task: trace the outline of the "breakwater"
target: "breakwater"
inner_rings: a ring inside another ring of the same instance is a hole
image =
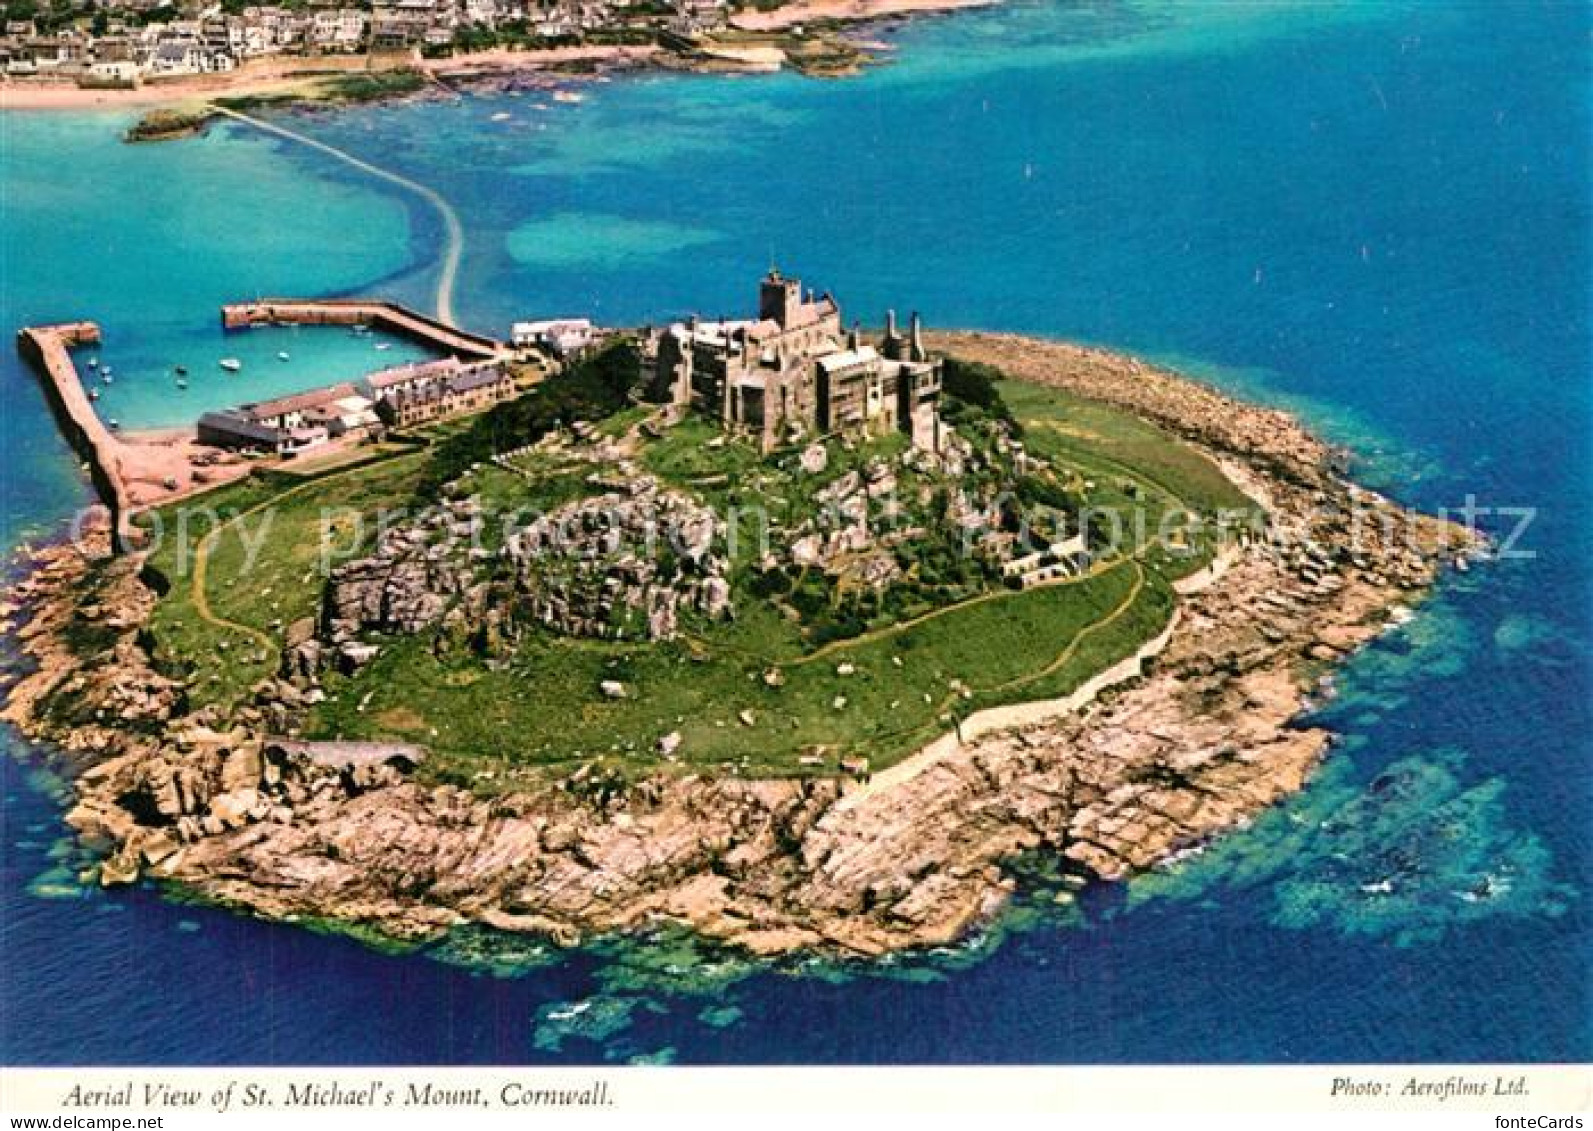
[[[250,302],[230,304],[222,308],[222,326],[231,332],[259,325],[340,325],[373,327],[404,337],[445,354],[459,357],[463,360],[488,360],[504,358],[513,352],[508,345],[490,337],[463,330],[443,320],[426,315],[394,302],[369,299],[331,299],[315,300],[271,298]]]
[[[122,469],[122,445],[96,413],[86,393],[70,351],[75,347],[99,345],[102,336],[98,325],[90,320],[25,328],[18,332],[18,350],[42,379],[49,404],[67,440],[87,464],[90,477],[99,496],[110,511],[113,548],[120,553],[133,545],[138,533],[131,523],[133,507]]]

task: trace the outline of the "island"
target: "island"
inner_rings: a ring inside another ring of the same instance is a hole
[[[290,320],[385,328],[426,339],[439,357],[285,399],[208,414],[189,443],[231,473],[134,498],[126,486],[135,440],[96,430],[73,360],[93,325],[26,329],[21,337],[110,511],[77,542],[38,550],[16,600],[31,671],[12,687],[4,716],[56,751],[74,781],[68,822],[98,859],[89,877],[107,885],[150,879],[224,906],[388,940],[423,942],[470,924],[563,942],[669,922],[761,956],[811,950],[868,956],[953,941],[1002,913],[1019,861],[1043,858],[1074,886],[1120,880],[1210,842],[1303,787],[1329,750],[1332,735],[1299,720],[1339,662],[1409,613],[1444,568],[1484,549],[1472,530],[1401,508],[1348,480],[1341,457],[1288,416],[1119,353],[1008,334],[935,332],[890,312],[871,331],[845,319],[838,300],[771,270],[744,317],[603,329],[581,320],[526,324],[505,343],[384,302],[263,300],[226,309],[230,329]]]

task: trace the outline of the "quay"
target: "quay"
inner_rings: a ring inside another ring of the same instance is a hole
[[[228,332],[258,325],[363,325],[413,340],[442,355],[445,360],[372,375],[382,387],[365,404],[355,405],[357,389],[347,382],[261,405],[245,406],[258,414],[276,405],[285,419],[270,422],[296,436],[312,423],[300,419],[312,408],[337,411],[323,423],[328,437],[365,435],[383,410],[390,410],[387,425],[410,425],[450,415],[479,411],[512,395],[516,387],[505,366],[521,354],[510,344],[459,328],[390,301],[367,299],[266,299],[223,306],[222,323]],[[86,464],[95,492],[110,512],[113,550],[122,554],[140,546],[144,534],[133,520],[137,514],[249,474],[261,452],[241,450],[255,445],[218,442],[214,423],[230,421],[240,410],[206,413],[197,429],[118,436],[97,413],[70,351],[103,344],[100,326],[87,320],[21,328],[17,333],[17,351],[37,373],[62,433]]]
[[[47,398],[67,440],[88,466],[90,477],[101,499],[109,509],[114,547],[120,552],[132,546],[138,534],[131,522],[133,507],[122,468],[122,445],[100,418],[89,399],[69,350],[74,347],[97,346],[101,341],[100,327],[91,320],[24,328],[18,332],[18,349],[43,378]]]
[[[229,304],[222,308],[222,324],[227,331],[240,330],[259,325],[331,325],[368,326],[407,338],[443,354],[466,360],[504,360],[514,355],[513,347],[497,339],[467,331],[394,302],[368,299],[339,299],[309,300],[270,298],[249,302]]]

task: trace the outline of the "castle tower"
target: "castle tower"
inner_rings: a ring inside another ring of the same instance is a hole
[[[882,351],[885,357],[892,360],[900,360],[900,341],[896,318],[895,309],[887,309],[885,333],[882,347]]]
[[[759,304],[759,318],[772,320],[782,327],[787,326],[802,301],[801,282],[797,280],[784,278],[777,268],[772,268],[760,283]]]

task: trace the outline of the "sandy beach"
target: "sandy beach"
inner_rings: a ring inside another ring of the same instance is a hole
[[[366,56],[255,60],[232,72],[163,79],[124,89],[84,88],[65,82],[0,80],[0,110],[47,111],[119,110],[196,103],[215,97],[262,96],[311,93],[316,79],[411,68],[431,76],[543,69],[582,63],[622,66],[645,61],[660,49],[652,46],[593,46],[521,51],[501,49],[457,55],[444,59],[423,59],[409,54],[372,61]]]
[[[894,17],[992,6],[1000,0],[796,0],[773,11],[746,10],[735,15],[730,20],[731,26],[747,31],[772,31],[820,20],[857,22]]]
[[[201,101],[216,96],[289,94],[303,89],[316,78],[334,74],[358,73],[366,69],[364,57],[344,59],[298,59],[264,60],[229,73],[185,76],[145,83],[136,87],[116,89],[80,87],[67,82],[0,80],[0,110],[35,111],[65,111],[134,109]]]

